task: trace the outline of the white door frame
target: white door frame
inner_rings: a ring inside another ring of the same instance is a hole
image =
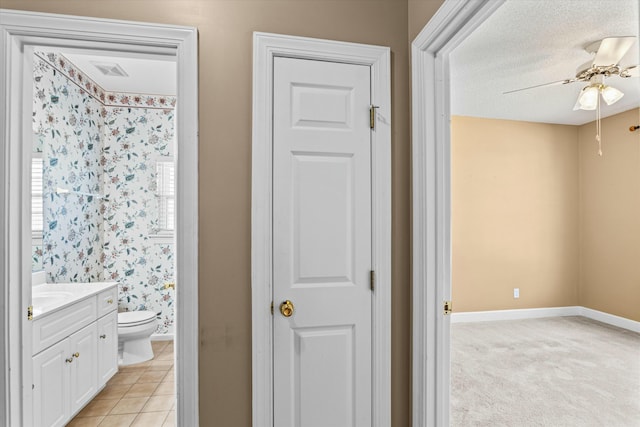
[[[273,352],[271,303],[272,299],[272,152],[273,59],[278,56],[339,62],[371,66],[372,72],[371,86],[372,102],[376,107],[376,129],[372,133],[372,224],[373,232],[372,249],[373,267],[376,272],[376,284],[372,300],[373,402],[372,411],[373,426],[390,426],[391,412],[391,157],[390,49],[384,47],[254,32],[252,155],[252,402],[254,426],[271,426],[273,422]]]
[[[197,32],[196,28],[6,10],[0,12],[0,101],[2,105],[0,120],[0,214],[1,231],[0,276],[2,282],[0,305],[3,312],[0,338],[3,348],[0,354],[2,387],[0,391],[0,423],[9,426],[28,425],[31,402],[30,384],[23,384],[22,371],[30,368],[31,354],[23,354],[23,330],[27,331],[26,308],[30,303],[30,289],[23,293],[23,284],[31,285],[31,241],[30,218],[30,162],[31,94],[23,91],[26,55],[32,45],[93,49],[102,48],[140,53],[160,53],[176,55],[178,72],[177,93],[179,105],[176,111],[177,143],[177,235],[176,342],[176,381],[178,426],[198,426],[198,261],[198,85]]]
[[[451,299],[451,262],[450,107],[450,87],[449,54],[506,0],[446,0],[412,43],[412,148],[413,170],[413,414],[413,427],[449,425],[450,362],[450,317],[443,314],[443,302]]]

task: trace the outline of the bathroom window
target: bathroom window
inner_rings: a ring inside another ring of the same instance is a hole
[[[156,233],[157,237],[172,237],[174,233],[175,215],[175,170],[173,160],[167,161],[156,161],[156,195],[158,202],[158,227]]]
[[[42,240],[43,228],[43,219],[44,215],[43,208],[43,160],[41,156],[37,156],[38,153],[34,153],[34,157],[32,157],[31,178],[31,199],[32,219],[31,223],[32,237],[33,240]]]

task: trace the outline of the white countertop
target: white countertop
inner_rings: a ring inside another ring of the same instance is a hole
[[[95,295],[110,288],[118,285],[118,282],[90,282],[88,283],[50,283],[38,285],[32,288],[32,300],[34,319],[39,318],[68,306],[76,302]]]

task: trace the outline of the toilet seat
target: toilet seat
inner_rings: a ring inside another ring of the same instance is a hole
[[[151,311],[131,311],[127,312],[122,312],[118,313],[118,327],[132,327],[146,324],[151,322],[156,319],[156,314]]]

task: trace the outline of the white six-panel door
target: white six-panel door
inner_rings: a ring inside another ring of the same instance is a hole
[[[274,61],[273,150],[273,190],[274,412],[274,425],[280,427],[338,427],[371,425],[372,381],[371,291],[369,278],[372,262],[371,189],[371,131],[369,125],[371,71],[369,66],[299,59],[276,57]],[[287,300],[292,302],[295,310],[289,318],[280,313],[280,304]]]

